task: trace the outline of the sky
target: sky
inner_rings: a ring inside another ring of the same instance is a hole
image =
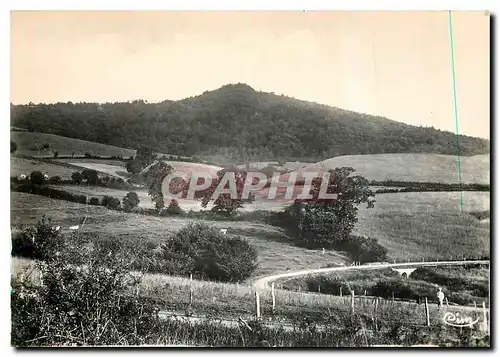
[[[100,12],[68,11],[64,12],[12,11],[11,16],[11,102],[15,104],[61,102],[110,102],[142,99],[152,102],[182,99],[232,83],[245,83],[257,89],[364,113],[378,115],[413,125],[432,126],[443,130],[456,131],[453,91],[453,76],[448,12],[328,12],[324,11],[234,12],[188,12],[160,11]],[[490,15],[481,11],[472,12],[452,12],[459,134],[490,138]]]

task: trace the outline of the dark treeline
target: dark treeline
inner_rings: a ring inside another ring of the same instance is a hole
[[[72,103],[11,105],[11,125],[31,131],[49,133],[133,149],[143,146],[150,147],[156,151],[188,156],[197,155],[210,158],[218,157],[230,160],[310,160],[317,161],[341,155],[391,153],[427,153],[456,154],[456,134],[427,127],[416,127],[379,117],[361,114],[269,93],[259,92],[244,84],[225,86],[198,96],[176,101],[166,101],[159,103],[147,103],[143,101],[120,103]],[[460,148],[462,156],[489,153],[489,140],[460,135]]]
[[[445,183],[421,182],[399,181],[385,180],[387,181],[371,181],[369,185],[376,186],[401,187],[398,189],[380,189],[375,192],[378,193],[408,192],[436,191],[481,191],[490,192],[490,185],[484,184],[463,184],[455,183],[451,184]]]

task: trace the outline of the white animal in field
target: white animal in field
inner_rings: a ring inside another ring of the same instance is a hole
[[[70,226],[69,229],[71,230],[75,230],[79,229],[79,225],[75,225],[77,226]]]
[[[325,254],[325,248],[322,248],[322,254]]]
[[[227,232],[227,229],[220,229],[220,231],[224,234],[228,233]]]
[[[17,179],[18,177],[18,181],[19,180],[21,181],[26,180],[27,176],[25,174],[22,174],[18,175]]]
[[[49,179],[49,176],[46,174],[44,174],[44,179],[47,180]]]
[[[55,232],[56,231],[59,231],[60,230],[60,226],[58,226],[54,227]]]

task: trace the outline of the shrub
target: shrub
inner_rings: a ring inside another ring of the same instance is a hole
[[[97,197],[93,197],[91,198],[90,199],[89,204],[92,205],[99,205],[99,199]]]
[[[82,182],[83,178],[82,174],[80,172],[76,171],[71,175],[72,182],[76,184],[80,184]]]
[[[186,275],[190,273],[204,279],[233,282],[244,280],[249,277],[256,267],[257,251],[242,238],[224,236],[218,229],[202,223],[197,223],[186,226],[161,245],[157,260],[156,269],[168,274],[179,275]]]
[[[133,208],[137,207],[140,201],[138,196],[136,192],[130,192],[124,197],[123,202],[123,207],[126,212],[130,212]]]
[[[44,175],[39,171],[33,171],[30,175],[30,181],[32,184],[41,185],[44,183]]]
[[[114,197],[108,195],[104,196],[104,197],[102,201],[102,205],[108,208],[113,209],[118,209],[120,206],[120,200]]]
[[[59,154],[59,152],[58,151],[54,151],[53,156],[55,158],[57,158]]]
[[[95,185],[97,184],[99,179],[98,174],[96,170],[88,169],[84,169],[82,172],[82,177],[85,181],[86,179],[87,184],[91,184]]]
[[[144,208],[140,207],[136,207],[131,210],[132,213],[141,214],[145,214],[145,212],[146,212]]]
[[[13,141],[11,139],[10,144],[10,153],[15,153],[17,150],[17,144]]]
[[[106,175],[101,178],[101,182],[105,185],[107,185],[109,183],[110,179],[110,177]]]
[[[167,208],[164,212],[165,212],[169,215],[182,215],[184,212],[179,205],[178,201],[176,199],[172,199],[172,200]]]
[[[155,305],[148,300],[139,296],[130,296],[140,280],[129,273],[130,259],[99,244],[88,245],[83,249],[73,248],[68,250],[67,254],[56,256],[37,268],[43,273],[43,286],[35,286],[22,282],[14,282],[11,297],[12,328],[11,343],[16,346],[74,346],[130,344],[143,344],[146,337],[150,334],[155,323]],[[86,262],[86,268],[69,263],[68,257],[79,256],[78,260]]]
[[[89,153],[87,152],[83,155],[87,158],[92,158],[92,155]]]
[[[353,260],[363,263],[368,262],[375,262],[382,261],[386,260],[387,256],[387,249],[379,244],[377,240],[374,238],[363,237],[361,236],[350,235],[337,247],[348,252]]]
[[[42,260],[46,260],[52,257],[56,252],[62,248],[63,238],[52,226],[51,220],[43,216],[34,227],[25,227],[19,232],[15,232],[12,236],[12,246],[11,255]]]
[[[60,185],[62,180],[60,176],[53,176],[49,179],[49,183],[55,185]]]

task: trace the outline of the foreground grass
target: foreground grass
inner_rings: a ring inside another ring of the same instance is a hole
[[[137,273],[142,279],[139,291],[139,295],[151,298],[159,303],[165,311],[172,311],[182,315],[187,311],[195,316],[209,318],[222,318],[235,320],[241,317],[248,320],[255,317],[255,290],[252,286],[225,283],[202,281],[195,280],[191,281],[187,278],[169,276],[157,274],[147,274]],[[322,294],[308,293],[276,289],[275,294],[276,309],[273,313],[271,291],[259,291],[260,297],[261,315],[266,322],[291,324],[294,320],[307,318],[318,323],[330,320],[339,314],[350,314],[352,301],[350,295],[342,297]],[[355,312],[367,317],[386,322],[403,322],[407,325],[418,326],[424,326],[426,321],[424,304],[420,304],[382,299],[377,302],[372,298],[357,295],[354,302]],[[34,262],[28,259],[12,258],[11,265],[11,272],[12,276],[18,276],[20,272],[25,271],[25,276],[35,282],[39,282],[39,276],[34,268]],[[447,311],[461,311],[459,307],[453,306],[439,310],[436,304],[429,304],[431,326],[443,326],[443,314]],[[190,306],[190,285],[193,292],[193,302]],[[479,309],[472,315],[481,316]]]

